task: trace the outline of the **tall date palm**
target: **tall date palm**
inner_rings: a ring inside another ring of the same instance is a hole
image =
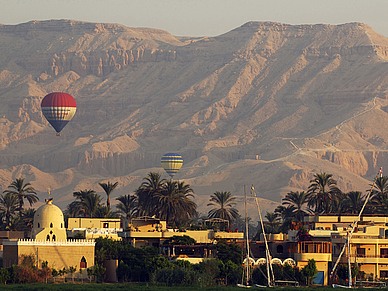
[[[297,192],[299,191],[294,192],[290,191],[292,192],[287,193],[285,197],[282,200],[282,205],[294,206],[295,209],[294,214],[296,218],[300,221],[302,221],[303,217],[306,213],[302,209],[305,204],[307,204],[307,198],[308,196],[306,192],[302,191],[303,192]]]
[[[15,213],[19,210],[19,202],[17,196],[9,193],[5,193],[7,194],[2,194],[0,197],[0,212],[1,220],[4,221],[5,225],[9,225],[12,217],[14,217]]]
[[[124,195],[117,198],[115,199],[119,201],[119,204],[115,206],[118,209],[119,213],[123,214],[125,218],[130,219],[137,215],[137,197],[133,195]]]
[[[166,179],[161,179],[161,174],[154,172],[150,172],[146,178],[143,178],[143,182],[140,186],[135,192],[138,202],[138,209],[139,215],[151,215],[151,216],[155,214],[155,209],[158,204],[158,200],[156,196],[162,193],[164,184]]]
[[[118,182],[113,183],[107,182],[109,183],[99,183],[99,184],[103,189],[105,192],[107,196],[107,201],[106,203],[108,208],[110,208],[110,196],[111,194],[118,185]]]
[[[207,204],[207,206],[215,206],[215,208],[212,208],[208,213],[208,217],[211,218],[219,218],[227,220],[231,222],[238,217],[238,210],[234,208],[235,202],[232,202],[236,199],[235,198],[229,191],[225,191],[221,192],[220,191],[216,191],[215,193],[210,196],[210,203]]]
[[[24,203],[24,199],[26,199],[29,203],[31,207],[35,202],[39,200],[34,188],[32,187],[30,183],[24,183],[24,179],[22,178],[16,178],[8,187],[8,189],[3,191],[4,194],[11,194],[16,196],[19,204],[19,211],[20,213],[23,209]]]
[[[75,210],[71,211],[73,212],[77,212],[82,214],[86,217],[90,217],[91,218],[95,217],[96,213],[100,206],[101,201],[101,197],[93,190],[89,189],[90,190],[84,189],[86,190],[81,190],[73,193],[73,195],[76,199],[77,200],[71,203]]]
[[[340,190],[337,186],[337,182],[332,178],[332,174],[320,173],[321,174],[316,173],[313,178],[310,182],[310,185],[308,189],[308,207],[314,207],[315,214],[322,212],[326,213],[330,213],[332,201],[339,198],[341,194],[342,194]]]
[[[193,191],[189,185],[185,185],[184,182],[166,181],[161,192],[156,194],[156,197],[158,201],[156,208],[156,213],[161,219],[165,219],[168,225],[173,226],[177,226],[177,222],[186,222],[197,214],[196,210],[196,206],[195,202],[189,199],[193,197]]]

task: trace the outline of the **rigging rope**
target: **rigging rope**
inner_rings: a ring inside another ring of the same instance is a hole
[[[274,274],[272,266],[271,257],[269,250],[268,244],[265,232],[263,221],[259,205],[256,193],[253,184],[251,187],[251,195],[254,194],[256,204],[258,209],[261,225],[262,231],[263,233],[266,250],[267,270],[268,286],[272,286],[274,281],[275,281]]]
[[[358,222],[359,221],[363,211],[367,204],[372,192],[374,186],[379,176],[382,177],[382,166],[375,178],[373,183],[371,186],[370,190],[369,190],[363,205],[362,209],[361,209],[357,218],[353,223],[351,231],[348,235],[347,241],[344,245],[334,266],[330,274],[330,277],[331,279],[339,262],[346,248],[350,241],[351,237]],[[349,283],[351,283],[350,280]]]

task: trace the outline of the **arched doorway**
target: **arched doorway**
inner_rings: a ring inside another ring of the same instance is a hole
[[[83,256],[80,262],[80,269],[83,268],[87,268],[87,263],[85,257]]]

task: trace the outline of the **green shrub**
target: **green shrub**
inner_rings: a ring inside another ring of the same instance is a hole
[[[0,271],[0,283],[2,284],[6,284],[7,281],[11,279],[9,271],[7,268],[1,268]]]
[[[188,270],[185,268],[178,268],[171,269],[159,269],[154,272],[151,277],[151,282],[156,285],[173,286],[192,286],[198,284],[198,277],[199,279],[198,273],[192,270]]]
[[[243,267],[234,263],[230,260],[225,263],[224,264],[221,260],[220,264],[219,269],[220,267],[220,272],[219,277],[220,275],[220,280],[226,285],[235,285],[241,281],[243,271]]]
[[[302,275],[307,279],[309,285],[312,285],[314,277],[318,274],[318,269],[317,271],[316,263],[314,259],[310,259],[307,265],[303,267],[303,268],[301,271]]]

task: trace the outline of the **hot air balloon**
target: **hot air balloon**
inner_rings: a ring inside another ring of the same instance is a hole
[[[47,120],[57,132],[57,136],[60,136],[60,132],[73,117],[76,111],[76,102],[74,98],[70,95],[66,93],[55,92],[49,94],[44,97],[41,103],[41,108],[43,114]]]
[[[171,179],[174,177],[174,176],[182,166],[183,164],[183,159],[179,154],[173,153],[166,153],[161,159],[161,164],[165,171],[170,175]]]

